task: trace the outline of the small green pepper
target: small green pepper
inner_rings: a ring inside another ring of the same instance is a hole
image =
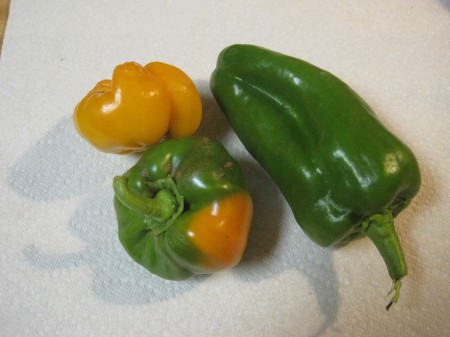
[[[118,223],[118,230],[119,239],[125,249],[133,259],[151,272],[165,279],[176,280],[185,279],[195,274],[211,273],[236,265],[240,260],[245,249],[252,218],[252,200],[246,188],[243,175],[239,165],[219,142],[201,137],[188,137],[175,140],[166,140],[148,149],[134,166],[123,175],[115,178],[113,184],[115,195],[114,202]]]
[[[395,136],[385,128],[372,110],[352,89],[332,74],[301,60],[255,46],[247,45],[233,45],[223,50],[218,57],[217,66],[211,77],[211,90],[234,130],[251,155],[267,170],[279,187],[291,207],[297,221],[306,234],[319,245],[328,246],[347,242],[366,235],[373,241],[383,258],[393,282],[394,296],[387,309],[398,300],[402,276],[407,275],[407,267],[393,220],[411,201],[418,191],[421,182],[418,164],[411,150]]]

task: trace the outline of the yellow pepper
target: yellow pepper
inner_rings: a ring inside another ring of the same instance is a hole
[[[202,105],[200,96],[192,80],[182,71],[174,66],[159,62],[153,62],[143,66],[132,61],[116,66],[113,73],[112,80],[102,80],[86,95],[76,107],[74,113],[74,123],[80,135],[98,149],[104,152],[123,154],[127,153],[144,151],[148,146],[155,144],[165,137],[176,138],[192,135],[198,129],[202,116]]]

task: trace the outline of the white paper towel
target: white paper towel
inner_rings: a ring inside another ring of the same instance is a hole
[[[0,286],[0,336],[269,336],[450,336],[450,296],[449,213],[450,3],[444,0],[378,1],[219,1],[122,1],[118,0],[42,1],[12,0],[0,64],[1,167]],[[399,303],[385,312],[386,296],[391,284],[384,265],[374,246],[365,238],[342,249],[326,249],[316,246],[301,232],[283,198],[265,172],[248,155],[221,114],[209,90],[209,77],[221,49],[233,43],[252,43],[305,59],[336,74],[358,91],[377,112],[381,120],[413,149],[420,163],[423,177],[422,189],[410,207],[397,218],[397,226],[409,267],[409,276],[405,278]],[[148,62],[158,60],[176,65],[192,76],[202,96],[205,115],[199,133],[222,141],[244,169],[255,204],[255,218],[243,262],[232,270],[179,282],[162,281],[131,261],[119,244],[112,201],[111,178],[135,163],[137,156],[118,156],[99,153],[78,137],[70,120],[74,106],[99,79],[109,78],[115,65],[127,61]]]

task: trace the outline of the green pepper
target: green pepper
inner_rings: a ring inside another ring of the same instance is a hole
[[[398,300],[402,276],[407,276],[407,268],[399,239],[394,226],[394,218],[408,205],[419,190],[421,178],[417,161],[409,148],[384,127],[371,108],[349,86],[332,74],[302,60],[252,45],[233,45],[223,50],[218,57],[217,66],[211,77],[211,89],[218,103],[239,138],[249,152],[272,177],[289,204],[298,223],[303,230],[313,241],[322,246],[336,245],[349,242],[360,237],[367,236],[373,241],[384,260],[393,283],[394,296],[387,309]]]
[[[234,266],[239,262],[245,249],[252,218],[252,200],[246,188],[244,178],[239,164],[233,159],[220,142],[201,137],[185,137],[185,138],[166,140],[148,149],[133,167],[121,176],[114,178],[113,184],[115,195],[114,202],[118,223],[119,240],[129,255],[138,263],[154,274],[166,279],[175,280],[185,279],[193,275],[210,273]]]

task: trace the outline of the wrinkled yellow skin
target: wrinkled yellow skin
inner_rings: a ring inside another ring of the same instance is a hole
[[[126,153],[143,151],[149,146],[157,143],[165,137],[177,138],[192,135],[198,129],[202,116],[202,105],[199,93],[191,79],[182,71],[174,66],[159,62],[153,62],[143,66],[133,62],[127,62],[116,67],[113,73],[112,80],[104,80],[99,82],[81,101],[76,107],[74,113],[74,123],[80,135],[98,149],[105,152],[122,154]]]

